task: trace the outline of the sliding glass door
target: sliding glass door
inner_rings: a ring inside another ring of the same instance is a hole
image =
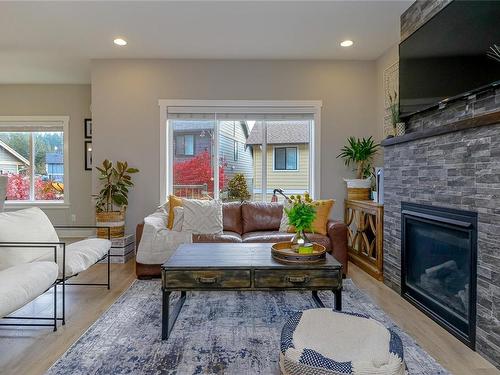
[[[314,148],[312,137],[314,122],[312,115],[302,114],[201,113],[169,113],[168,122],[168,156],[169,176],[168,193],[189,198],[200,198],[207,197],[230,201],[250,200],[259,201],[272,201],[274,189],[281,189],[286,195],[301,194],[307,191],[313,194],[312,177],[312,155]],[[276,198],[280,201],[284,199],[279,193]]]

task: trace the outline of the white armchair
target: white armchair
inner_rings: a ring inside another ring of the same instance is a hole
[[[58,268],[56,285],[62,285],[62,317],[57,319],[65,323],[65,285],[98,285],[110,287],[110,266],[109,253],[111,246],[111,241],[104,239],[95,238],[79,241],[68,245],[60,241],[55,228],[43,211],[36,207],[17,211],[0,213],[0,271],[23,264],[38,262],[56,261]],[[84,283],[67,283],[68,279],[86,270],[107,257],[107,282],[94,284]],[[75,228],[96,228],[92,226],[61,226],[62,229]]]

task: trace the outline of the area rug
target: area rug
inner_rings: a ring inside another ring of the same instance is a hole
[[[168,341],[161,341],[161,298],[160,281],[137,281],[105,312],[48,371],[49,375],[132,374],[176,374],[180,375],[203,374],[246,374],[279,375],[279,340],[282,327],[289,316],[297,311],[315,307],[310,293],[292,292],[190,292]],[[449,374],[438,363],[416,344],[410,336],[399,329],[383,311],[350,280],[345,280],[343,295],[343,310],[367,314],[395,330],[403,340],[405,359],[411,375],[432,375]],[[330,307],[333,303],[333,295],[329,292],[321,292],[321,297]]]

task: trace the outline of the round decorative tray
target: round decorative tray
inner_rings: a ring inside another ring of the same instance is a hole
[[[276,260],[281,262],[292,263],[312,263],[319,262],[324,260],[326,256],[326,248],[322,245],[313,242],[313,254],[300,254],[291,248],[293,244],[289,241],[286,242],[279,242],[272,245],[271,250],[272,257]]]

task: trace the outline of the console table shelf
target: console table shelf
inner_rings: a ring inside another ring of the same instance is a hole
[[[383,280],[383,205],[371,201],[355,200],[345,200],[345,205],[344,220],[348,228],[348,257],[350,261],[378,280]]]

